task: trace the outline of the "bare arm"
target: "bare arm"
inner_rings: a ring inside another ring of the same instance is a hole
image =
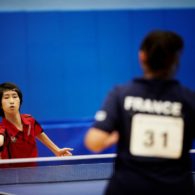
[[[0,147],[3,146],[4,142],[4,136],[2,135],[0,135]]]
[[[100,129],[94,128],[90,128],[86,135],[85,140],[85,144],[87,148],[94,152],[100,152],[105,149],[109,147],[118,142],[118,138],[119,138],[118,132],[114,131],[111,133],[110,134]]]
[[[43,131],[42,133],[37,136],[37,139],[41,142],[47,147],[57,156],[70,156],[73,154],[70,151],[74,149],[70,148],[62,148],[62,149],[57,146]]]

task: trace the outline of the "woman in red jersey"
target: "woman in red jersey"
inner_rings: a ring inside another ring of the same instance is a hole
[[[0,116],[2,117],[2,121],[0,124],[0,146],[1,150],[0,157],[2,159],[23,158],[27,158],[38,157],[38,151],[36,143],[36,137],[40,141],[47,147],[57,156],[68,156],[72,155],[71,148],[60,148],[44,133],[42,128],[38,122],[29,114],[21,114],[20,109],[23,99],[22,93],[20,89],[15,84],[7,82],[0,85]]]

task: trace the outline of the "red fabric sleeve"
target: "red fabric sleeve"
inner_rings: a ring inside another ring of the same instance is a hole
[[[36,136],[42,133],[43,131],[43,130],[40,124],[35,120],[35,124],[34,129],[35,127],[34,132],[35,130],[35,136]]]
[[[5,129],[1,123],[0,125],[0,134],[3,135],[5,134]]]

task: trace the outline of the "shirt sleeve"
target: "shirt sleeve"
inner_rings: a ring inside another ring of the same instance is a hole
[[[0,135],[3,135],[4,137],[5,133],[5,128],[3,128],[3,127],[0,123]],[[3,146],[0,147],[0,153],[3,149]]]
[[[194,102],[195,97],[195,93],[193,90],[192,92],[191,99],[190,100],[191,104],[190,105],[190,109],[192,109],[192,112],[190,114],[190,120],[191,118],[190,126],[192,130],[192,135],[195,142],[195,100]]]
[[[40,124],[35,120],[35,127],[34,125],[35,131],[35,136],[36,136],[42,133],[43,131],[43,130]]]
[[[5,129],[2,125],[1,123],[0,126],[0,134],[3,135],[5,134]]]
[[[194,144],[195,142],[195,105],[194,107],[194,111],[192,117],[193,124],[192,127],[193,134]]]
[[[103,130],[107,132],[111,132],[118,129],[119,111],[119,102],[118,93],[118,89],[116,86],[108,95],[103,104],[100,110],[96,112],[95,117],[95,121],[92,126],[92,127],[97,128]]]

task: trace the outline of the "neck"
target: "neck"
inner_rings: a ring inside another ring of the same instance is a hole
[[[19,111],[18,113],[13,115],[9,114],[6,114],[5,116],[6,120],[7,120],[11,123],[19,130],[23,130],[22,122]]]
[[[165,80],[170,79],[173,77],[174,77],[174,75],[176,71],[176,66],[177,68],[176,64],[173,64],[169,67],[171,68],[167,68],[162,70],[152,71],[150,68],[150,66],[142,61],[141,64],[143,69],[144,75],[145,78],[148,79],[161,79]]]
[[[145,71],[144,73],[144,77],[147,79],[161,79],[166,80],[171,78],[172,77],[169,73],[160,71],[159,72],[155,72]]]

